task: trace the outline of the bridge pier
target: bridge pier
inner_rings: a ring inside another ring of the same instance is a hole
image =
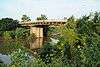
[[[32,43],[30,43],[30,49],[37,49],[42,47],[43,43],[43,37],[38,38],[40,37],[36,38],[36,40]]]
[[[42,47],[43,43],[43,28],[41,27],[30,27],[30,34],[33,34],[33,32],[36,36],[36,40],[32,43],[30,43],[30,49],[37,49]]]
[[[43,28],[41,27],[30,27],[30,34],[34,33],[38,39],[38,37],[43,37]]]

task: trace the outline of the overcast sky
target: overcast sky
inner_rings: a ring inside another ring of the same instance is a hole
[[[89,12],[100,11],[100,0],[0,0],[0,18],[11,17],[11,18],[20,20],[21,16],[24,14],[28,15],[31,19],[34,19],[42,14],[48,15],[46,16],[50,19],[58,19],[56,18],[61,19],[64,17],[68,17],[72,15],[77,16],[75,17],[79,17],[86,14],[89,14]]]

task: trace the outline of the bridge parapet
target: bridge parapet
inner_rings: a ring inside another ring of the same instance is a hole
[[[59,25],[64,25],[66,22],[66,20],[34,20],[36,21],[32,21],[22,22],[18,23],[24,26],[28,26],[39,25],[50,25],[48,26],[56,25],[54,26]]]

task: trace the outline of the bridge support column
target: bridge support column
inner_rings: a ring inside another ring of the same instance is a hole
[[[42,47],[43,43],[43,37],[39,38],[35,38],[37,39],[32,43],[30,43],[30,49],[37,49]]]
[[[43,37],[43,28],[39,27],[31,27],[30,30],[30,34],[34,33],[36,36],[37,37]]]

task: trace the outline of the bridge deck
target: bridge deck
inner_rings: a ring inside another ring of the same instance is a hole
[[[50,25],[48,26],[56,25],[64,25],[66,22],[66,20],[36,20],[34,21],[30,21],[22,22],[18,23],[25,26],[27,26],[40,25]]]

